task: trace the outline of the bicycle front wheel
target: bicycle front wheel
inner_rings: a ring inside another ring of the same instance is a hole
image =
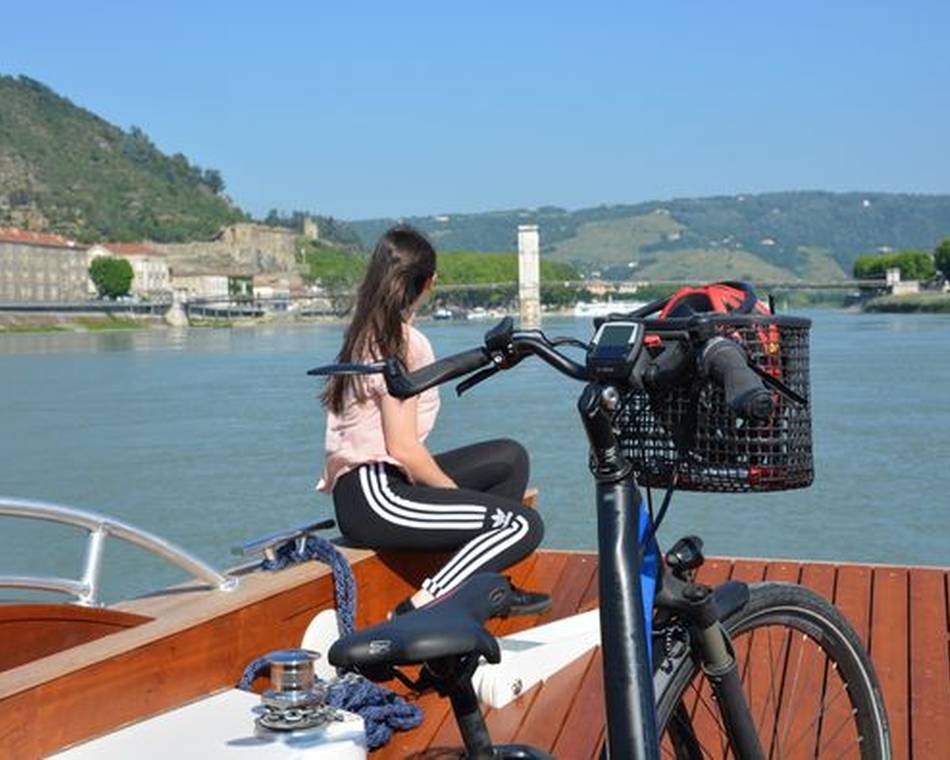
[[[888,760],[891,756],[889,729],[881,693],[872,664],[856,633],[841,613],[819,595],[798,585],[771,582],[750,585],[750,602],[723,623],[732,639],[742,685],[766,757],[772,760],[852,758],[863,760]],[[712,689],[695,657],[685,658],[657,695],[658,724],[661,731],[663,756],[686,760],[734,757]]]

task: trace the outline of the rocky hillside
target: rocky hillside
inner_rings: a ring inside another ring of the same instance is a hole
[[[207,273],[224,273],[236,275],[252,275],[264,273],[296,273],[300,267],[298,252],[298,234],[292,230],[252,223],[240,223],[224,228],[214,240],[178,243],[158,243],[154,245],[155,249],[164,254],[172,271],[178,275],[189,275]]]
[[[0,76],[0,224],[55,232],[84,241],[107,240],[136,240],[175,241],[211,238],[223,225],[244,219],[246,215],[223,195],[224,182],[219,172],[194,166],[184,155],[165,156],[138,127],[126,131],[77,106],[44,85],[26,77]]]

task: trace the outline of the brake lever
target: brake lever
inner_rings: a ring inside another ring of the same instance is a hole
[[[501,366],[497,364],[492,365],[475,373],[459,383],[456,387],[457,396],[459,397],[479,383],[489,378],[501,370]]]

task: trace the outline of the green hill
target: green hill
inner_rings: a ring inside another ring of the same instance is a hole
[[[555,207],[419,217],[404,219],[427,233],[441,250],[500,251],[515,249],[518,224],[540,224],[544,258],[612,279],[746,276],[755,279],[789,279],[824,280],[844,278],[859,255],[888,250],[929,249],[950,234],[950,196],[871,193],[784,192],[685,199],[607,206],[570,211]],[[209,239],[224,225],[248,217],[225,196],[221,173],[193,165],[183,154],[163,155],[141,129],[122,130],[27,77],[0,76],[0,224],[57,232],[83,241],[148,239],[163,242]],[[346,249],[368,248],[396,219],[370,219],[351,223],[317,216],[321,238]],[[286,214],[273,210],[264,222],[299,230],[305,212]]]
[[[574,264],[584,272],[598,271],[609,278],[675,279],[695,270],[695,277],[747,276],[758,279],[826,280],[844,278],[859,255],[887,249],[901,250],[911,248],[929,250],[950,233],[950,195],[921,195],[878,193],[836,193],[804,191],[655,201],[633,205],[602,206],[574,211],[551,207],[471,214],[416,217],[403,220],[425,231],[441,248],[491,251],[514,248],[517,224],[533,223],[540,225],[544,256]],[[378,219],[351,222],[366,246],[396,219]]]
[[[0,76],[0,224],[52,231],[85,241],[150,239],[163,242],[210,238],[222,225],[244,219],[246,215],[223,195],[224,183],[218,171],[196,167],[183,155],[166,156],[137,128],[126,131],[77,106],[40,83],[25,77]]]

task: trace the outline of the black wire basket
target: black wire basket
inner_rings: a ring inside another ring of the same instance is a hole
[[[658,396],[639,391],[628,393],[614,418],[623,452],[633,464],[641,486],[711,492],[755,492],[788,490],[810,486],[814,479],[809,388],[809,342],[810,320],[797,317],[729,314],[706,317],[713,333],[735,340],[745,347],[751,360],[773,392],[774,410],[768,421],[743,421],[727,407],[723,389],[711,379],[694,376],[680,386]],[[669,331],[677,320],[646,320],[646,330]]]

